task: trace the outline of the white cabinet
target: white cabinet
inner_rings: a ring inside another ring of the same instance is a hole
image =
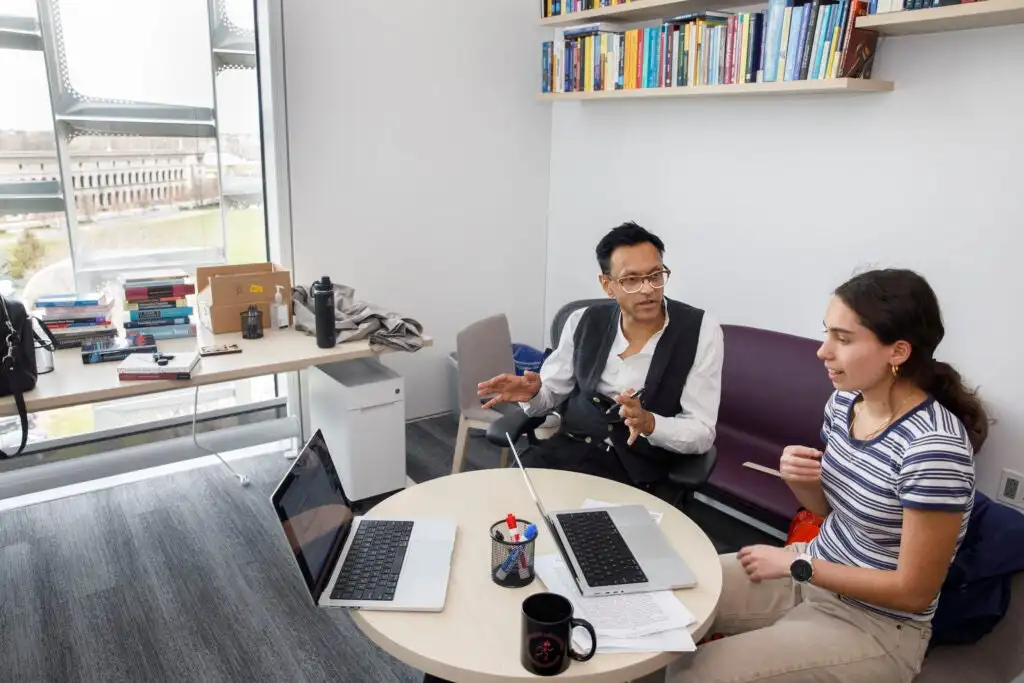
[[[375,358],[370,358],[312,367],[309,372],[309,413],[312,430],[320,429],[334,461],[346,493],[351,500],[358,500],[404,488],[406,484],[406,477],[404,381],[402,377]]]

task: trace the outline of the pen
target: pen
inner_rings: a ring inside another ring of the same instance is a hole
[[[514,541],[519,540],[515,537],[517,533],[517,522],[514,513],[509,513],[506,518],[506,523],[509,530],[508,535],[510,541]]]
[[[643,394],[645,390],[644,388],[641,388],[632,394],[631,393],[630,398],[640,398]],[[606,411],[606,415],[611,413],[619,408],[621,404],[615,403]]]
[[[529,577],[529,571],[526,566],[525,545],[520,545],[515,548],[498,568],[495,573],[496,578],[500,581],[504,580],[518,561],[520,563],[519,574],[520,578],[525,579]],[[537,529],[535,525],[531,524],[527,528],[525,532],[525,537],[527,541],[531,541],[537,536]]]
[[[521,579],[525,579],[529,578],[529,572],[525,550],[521,550],[519,554],[519,568],[518,572]],[[525,537],[527,541],[532,541],[536,535],[536,526],[530,523],[525,530]],[[519,541],[519,535],[516,533],[516,541]]]

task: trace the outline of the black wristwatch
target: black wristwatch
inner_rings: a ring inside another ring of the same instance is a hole
[[[797,583],[804,584],[809,583],[813,575],[812,557],[806,553],[802,553],[790,564],[790,573],[792,577]]]

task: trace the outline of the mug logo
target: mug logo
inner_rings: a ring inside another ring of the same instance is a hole
[[[538,632],[527,635],[528,650],[530,661],[539,668],[546,668],[558,665],[561,661],[565,650],[565,643],[561,638],[549,633]]]

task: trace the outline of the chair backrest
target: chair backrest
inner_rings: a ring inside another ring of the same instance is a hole
[[[607,302],[607,298],[603,299],[589,299],[572,301],[564,305],[559,309],[554,318],[551,325],[551,337],[550,344],[551,348],[556,348],[559,342],[565,324],[569,316],[578,309]]]
[[[503,313],[477,321],[457,333],[458,387],[460,410],[479,408],[481,403],[477,393],[477,384],[500,374],[515,372],[511,335],[507,318]]]
[[[812,339],[756,328],[723,324],[724,344],[724,358],[719,423],[756,437],[781,445],[797,444],[818,447],[825,406],[833,388],[816,353],[820,343]]]

